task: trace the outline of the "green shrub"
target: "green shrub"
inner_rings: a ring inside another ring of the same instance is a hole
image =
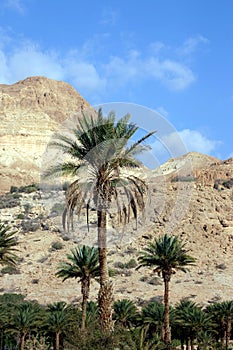
[[[192,182],[196,180],[195,177],[194,177],[190,175],[186,176],[177,176],[173,178],[172,178],[171,182]]]
[[[157,286],[155,285],[161,285],[162,283],[158,277],[154,277],[148,281],[148,284],[153,285]]]
[[[127,263],[117,262],[113,265],[117,268],[124,269],[128,269],[135,268],[137,265],[137,263],[135,259],[130,259]]]
[[[117,269],[113,268],[109,268],[108,273],[109,271],[109,277],[114,277],[120,274],[121,272]]]
[[[135,259],[131,259],[126,263],[125,264],[125,268],[130,269],[135,268],[137,265],[137,263]]]
[[[53,241],[55,242],[52,242],[51,246],[51,250],[54,251],[63,249],[64,246],[62,242],[57,241]]]
[[[13,193],[18,191],[18,188],[15,186],[11,186],[10,191],[10,193]]]
[[[2,268],[1,271],[2,274],[9,274],[11,275],[16,274],[20,274],[20,271],[14,266],[6,266]]]
[[[233,187],[233,178],[232,178],[228,180],[223,182],[223,185],[224,187],[229,189]]]
[[[125,265],[124,263],[120,262],[116,262],[114,265],[114,267],[122,269],[124,269]]]
[[[17,219],[19,219],[23,220],[24,218],[24,214],[20,213],[17,215]]]
[[[23,186],[19,187],[18,192],[31,193],[39,190],[39,187],[35,184],[30,184],[32,185]]]

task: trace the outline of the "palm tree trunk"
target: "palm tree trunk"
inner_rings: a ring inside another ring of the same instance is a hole
[[[190,350],[190,337],[188,334],[186,341],[186,350]]]
[[[169,275],[165,275],[164,278],[164,288],[165,286],[164,293],[164,309],[165,307],[164,314],[164,323],[165,331],[164,340],[165,344],[170,344],[171,342],[170,330],[169,319],[169,285],[170,277]]]
[[[191,336],[191,350],[194,350],[195,349],[194,344],[194,338],[195,337]]]
[[[113,327],[112,316],[113,291],[113,287],[109,280],[107,261],[107,244],[106,227],[107,223],[106,218],[106,212],[103,208],[102,210],[98,210],[97,214],[98,224],[98,238],[100,273],[100,288],[98,297],[99,311],[99,315],[100,327],[103,333],[111,331]]]
[[[89,297],[90,283],[90,279],[88,278],[82,281],[82,288],[81,286],[83,298],[82,301],[82,316],[81,327],[81,331],[83,331],[85,330],[86,322],[86,316],[87,302]]]
[[[26,332],[24,332],[21,334],[20,343],[20,350],[24,350],[25,342]]]
[[[55,350],[59,350],[60,346],[60,333],[58,332],[56,332],[55,339]]]
[[[226,333],[226,350],[228,350],[229,344],[231,333],[231,317],[228,316],[227,318]]]

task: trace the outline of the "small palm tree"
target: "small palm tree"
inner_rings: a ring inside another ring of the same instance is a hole
[[[73,322],[73,313],[70,306],[68,305],[64,302],[55,302],[55,303],[48,305],[47,314],[46,327],[48,331],[55,335],[54,344],[54,350],[59,350],[60,348],[60,338],[69,328]]]
[[[113,318],[116,322],[116,323],[125,328],[130,328],[135,325],[138,314],[138,310],[133,302],[127,299],[122,299],[124,300],[118,300],[114,302],[114,311]]]
[[[112,111],[105,119],[100,108],[97,115],[89,116],[83,115],[83,118],[78,120],[76,129],[73,132],[73,138],[61,134],[55,135],[54,141],[50,145],[63,151],[63,153],[71,158],[71,161],[65,161],[47,169],[44,174],[45,177],[71,175],[75,179],[68,188],[66,194],[66,205],[63,217],[63,227],[69,229],[73,224],[73,215],[76,207],[79,215],[84,205],[87,210],[87,220],[90,203],[93,203],[96,210],[97,218],[97,228],[99,253],[100,273],[100,285],[98,301],[99,305],[99,318],[101,329],[105,332],[111,330],[112,326],[112,315],[113,287],[109,280],[107,261],[107,214],[109,213],[113,200],[115,201],[120,221],[129,222],[131,212],[137,222],[138,211],[145,208],[144,195],[147,189],[145,181],[137,176],[134,170],[136,168],[140,168],[141,164],[135,157],[136,154],[148,148],[143,146],[143,142],[149,137],[154,134],[154,131],[149,133],[131,145],[128,144],[130,139],[136,132],[139,128],[134,124],[129,122],[130,116],[127,115],[116,122],[115,114]],[[79,170],[85,170],[85,179]],[[131,174],[126,171],[130,169]]]
[[[94,247],[91,247],[83,245],[71,250],[72,254],[68,254],[67,259],[71,262],[63,262],[60,266],[56,274],[59,277],[63,278],[63,281],[70,278],[79,278],[79,282],[81,283],[82,303],[82,315],[81,330],[85,329],[86,318],[86,314],[87,302],[89,298],[91,278],[95,278],[100,275],[100,272],[98,256],[98,249]]]
[[[187,254],[188,251],[184,249],[184,244],[179,240],[177,236],[170,236],[166,234],[156,239],[153,244],[151,241],[141,254],[138,259],[140,265],[136,268],[138,269],[144,266],[153,267],[153,271],[157,273],[160,277],[161,273],[164,283],[164,305],[165,309],[164,316],[164,323],[165,333],[164,338],[165,344],[170,344],[171,340],[170,332],[169,317],[169,283],[173,274],[178,270],[185,272],[187,271],[187,266],[194,265],[195,259]]]
[[[14,247],[16,247],[18,243],[17,242],[15,236],[16,231],[12,231],[10,227],[6,225],[0,223],[0,264],[13,265],[15,265],[17,260],[17,255],[16,257],[15,252],[18,250]]]
[[[231,300],[227,300],[229,301],[218,302],[208,306],[206,309],[207,313],[211,315],[216,323],[217,329],[217,331],[221,340],[221,347],[224,348],[224,342],[227,350],[229,346],[229,342],[231,334],[231,325],[233,317],[233,301]]]
[[[149,337],[149,338],[153,338],[155,334],[159,335],[161,339],[164,339],[164,305],[161,303],[156,302],[152,302],[142,308],[141,313],[141,318],[140,322],[142,326],[146,331]]]
[[[38,304],[29,302],[24,302],[21,304],[17,305],[15,310],[12,316],[12,328],[18,332],[20,336],[20,350],[24,350],[26,337],[33,331],[37,329],[38,329],[40,322],[42,322],[43,318],[43,316],[41,312],[41,308]]]
[[[210,331],[213,325],[212,322],[212,317],[205,312],[196,304],[192,302],[188,301],[186,302],[182,302],[177,306],[176,311],[176,321],[179,326],[183,329],[186,335],[187,339],[187,350],[189,350],[191,344],[191,350],[194,350],[194,341],[201,333],[205,332]]]

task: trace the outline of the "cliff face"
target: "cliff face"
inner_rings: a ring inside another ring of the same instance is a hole
[[[0,192],[9,190],[11,185],[17,186],[38,182],[41,162],[41,158],[51,135],[59,126],[66,119],[90,107],[88,103],[80,96],[76,90],[66,83],[49,79],[42,77],[31,77],[12,85],[0,85]]]

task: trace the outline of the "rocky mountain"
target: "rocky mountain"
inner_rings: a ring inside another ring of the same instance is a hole
[[[197,258],[196,266],[192,267],[188,273],[178,273],[172,277],[171,288],[171,300],[173,304],[184,297],[200,303],[205,304],[220,300],[232,299],[233,291],[233,205],[233,158],[224,161],[205,155],[193,152],[176,159],[171,159],[154,171],[144,170],[143,175],[149,184],[149,193],[145,216],[139,219],[137,230],[134,220],[124,227],[120,227],[113,212],[108,222],[109,263],[114,275],[115,298],[130,298],[140,305],[145,301],[161,299],[163,294],[163,282],[148,269],[135,270],[138,254],[148,241],[164,233],[176,234],[186,243],[191,255]],[[55,276],[56,269],[60,261],[64,260],[71,247],[75,247],[77,243],[96,245],[96,221],[95,212],[91,210],[90,233],[86,227],[85,210],[78,221],[75,217],[75,231],[69,235],[62,230],[61,217],[64,201],[64,192],[53,191],[49,189],[41,190],[29,186],[18,191],[0,196],[0,216],[2,221],[18,229],[20,263],[15,271],[3,270],[0,274],[0,291],[23,293],[30,299],[36,299],[43,303],[64,300],[70,302],[77,302],[81,300],[80,288],[75,280],[68,280],[64,283]],[[37,179],[40,166],[40,160],[49,137],[66,117],[89,106],[75,90],[67,84],[39,77],[27,79],[11,86],[0,86],[1,96],[0,116],[1,120],[1,151],[0,155],[1,189],[6,192],[12,185],[17,186],[30,184]],[[94,301],[97,296],[98,284],[94,281],[91,291],[91,297]]]
[[[39,181],[40,167],[43,154],[50,137],[66,119],[72,117],[90,106],[78,93],[75,89],[68,84],[60,81],[51,80],[44,77],[31,77],[11,85],[0,85],[0,122],[1,126],[0,131],[0,192],[8,191],[11,185],[17,185],[29,184]]]

